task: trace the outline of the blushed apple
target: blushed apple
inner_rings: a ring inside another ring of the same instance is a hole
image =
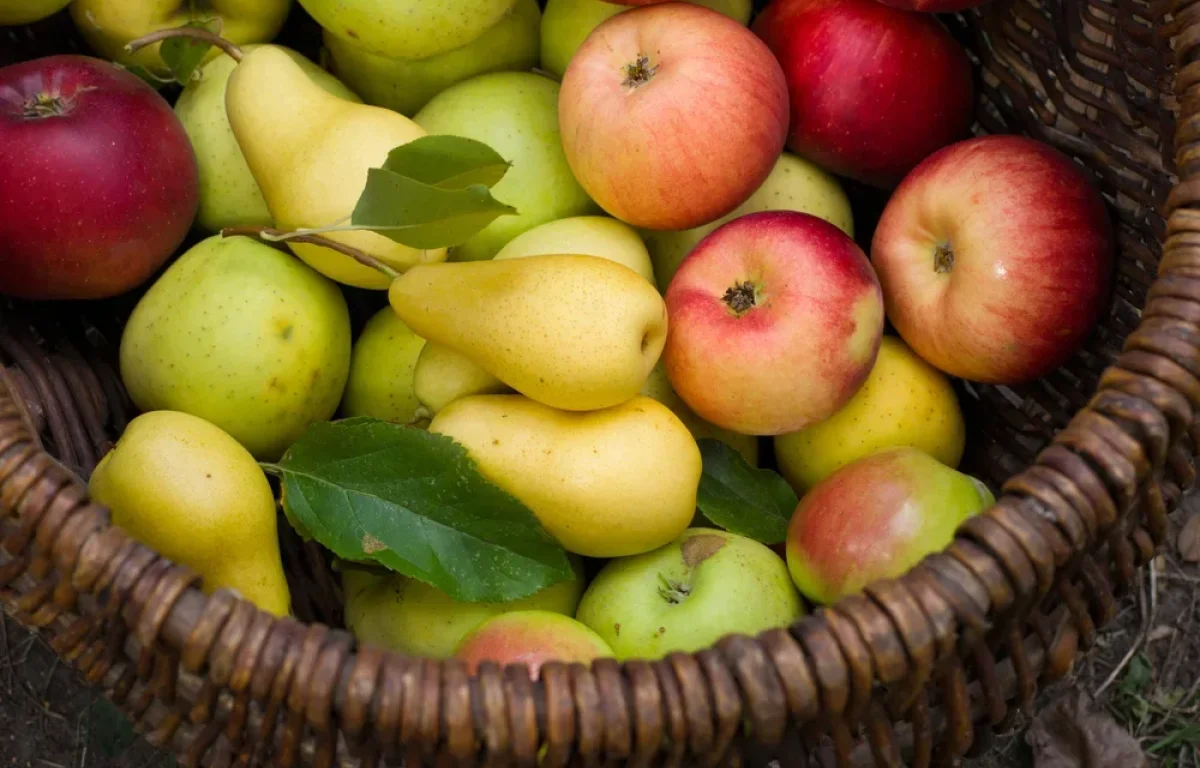
[[[718,227],[744,214],[769,210],[788,210],[813,214],[834,224],[853,238],[854,232],[852,211],[849,199],[838,180],[815,164],[788,152],[783,152],[765,181],[746,201],[729,214],[702,226],[680,231],[643,231],[642,235],[648,249],[660,290],[665,291],[682,260],[702,239]]]
[[[777,553],[757,541],[722,530],[691,527],[671,543],[644,554],[611,560],[601,569],[583,595],[576,617],[601,635],[619,659],[657,659],[675,651],[697,651],[730,634],[754,634],[793,623],[804,614],[803,604],[789,577],[787,566]]]
[[[792,115],[787,147],[834,173],[889,189],[928,154],[967,135],[974,109],[971,63],[962,47],[933,16],[901,10],[875,0],[774,0],[757,18],[752,27],[778,57],[787,79]]]
[[[716,426],[747,435],[774,435],[793,432],[827,418],[844,405],[865,381],[877,356],[884,323],[884,308],[879,284],[864,253],[846,233],[815,215],[786,211],[767,211],[740,216],[711,233],[685,258],[665,294],[669,320],[663,359],[672,387],[697,415]]]
[[[989,0],[880,0],[888,5],[909,11],[928,13],[953,13],[981,6]]]
[[[916,167],[891,196],[874,235],[870,254],[884,292],[889,320],[914,351],[931,364],[952,375],[974,381],[998,384],[1019,384],[1040,377],[1065,362],[1083,344],[1106,306],[1113,272],[1114,237],[1104,201],[1082,168],[1056,149],[1027,137],[996,135],[962,141],[940,151]]]
[[[830,604],[845,596],[857,593],[876,580],[899,577],[925,557],[948,546],[960,524],[993,504],[993,493],[981,481],[947,466],[916,448],[902,447],[879,452],[840,468],[804,495],[790,520],[786,546],[788,567],[795,584],[804,595],[818,604]]]
[[[782,71],[768,48],[742,25],[720,13],[695,5],[677,2],[631,10],[612,17],[596,28],[576,53],[563,77],[559,108],[563,148],[572,171],[588,194],[608,213],[632,225],[652,229],[685,229],[711,222],[742,204],[766,179],[783,147],[788,121],[787,93]]]
[[[187,134],[167,101],[147,83],[130,72],[98,58],[58,54],[0,68],[0,293],[27,299],[98,299],[122,294],[145,282],[178,249],[193,223],[199,201],[197,161]]]
[[[455,657],[465,662],[469,674],[476,673],[481,662],[492,661],[503,667],[510,664],[525,664],[532,678],[537,679],[543,664],[554,661],[587,663],[599,658],[609,658],[613,656],[611,648],[598,634],[572,617],[545,611],[517,611],[503,614],[485,621],[465,636],[455,651]]]

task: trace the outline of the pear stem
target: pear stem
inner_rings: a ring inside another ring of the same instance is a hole
[[[155,31],[128,43],[125,47],[128,53],[133,53],[142,48],[160,41],[171,38],[184,37],[211,44],[219,48],[237,62],[241,62],[244,55],[241,49],[233,43],[207,30],[195,27],[180,27]]]
[[[282,241],[304,243],[325,247],[350,257],[364,266],[377,270],[393,281],[401,276],[399,272],[380,260],[354,247],[343,244],[319,235],[290,233],[273,228],[257,226],[237,226],[223,229],[221,233],[222,237],[244,236],[257,238],[266,242],[274,243]]]

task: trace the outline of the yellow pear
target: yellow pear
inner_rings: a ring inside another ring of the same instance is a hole
[[[450,347],[518,392],[547,405],[576,412],[616,406],[638,393],[660,356],[667,332],[667,309],[655,287],[631,269],[604,258],[585,255],[543,255],[524,258],[416,266],[394,281],[388,295],[391,305],[406,324],[427,341]]]
[[[538,255],[569,254],[591,255],[606,258],[629,267],[654,285],[655,278],[648,251],[637,231],[623,222],[607,216],[577,216],[557,220],[540,225],[519,235],[502,248],[493,258],[500,260]]]
[[[471,394],[495,394],[512,392],[511,388],[460,353],[445,345],[429,343],[425,345],[416,361],[413,380],[413,388],[416,398],[430,414],[436,414],[452,401]]]
[[[0,0],[0,26],[13,26],[34,23],[50,16],[67,6],[70,0]]]
[[[113,522],[135,539],[171,561],[198,572],[206,593],[225,588],[234,590],[262,610],[281,617],[290,612],[290,594],[284,574],[278,542],[276,505],[269,483],[252,456],[236,440],[206,420],[177,411],[149,411],[132,420],[112,450],[97,464],[88,484],[93,499],[111,510]]]
[[[366,185],[369,168],[382,167],[392,149],[426,135],[411,119],[386,109],[342,99],[322,89],[278,46],[266,45],[248,52],[229,78],[226,100],[229,122],[276,225],[279,229],[317,228],[347,223]],[[288,244],[296,255],[322,273],[341,283],[367,289],[385,290],[390,282],[386,276],[328,248],[307,244]],[[446,249],[423,250],[406,247],[372,231],[335,232],[326,236],[358,249],[400,271],[415,264],[445,261]]]
[[[641,390],[642,394],[664,404],[676,414],[697,440],[704,438],[711,438],[723,442],[740,453],[751,466],[758,466],[759,452],[759,439],[755,436],[744,435],[732,432],[716,426],[702,419],[693,412],[674,390],[671,385],[664,366],[661,360],[651,372]]]
[[[957,468],[965,448],[965,425],[953,387],[946,376],[912,352],[902,340],[893,336],[884,336],[876,361],[867,379],[847,404],[827,419],[798,432],[774,437],[775,452],[782,475],[802,494],[839,468],[886,449],[908,447],[919,449],[951,468]]]
[[[702,466],[700,451],[688,429],[664,404],[640,395],[611,408],[580,413],[555,409],[519,395],[474,395],[452,402],[432,420],[429,431],[447,435],[464,446],[484,477],[511,494],[532,510],[546,530],[568,551],[591,557],[621,557],[649,551],[670,542],[693,521]]]

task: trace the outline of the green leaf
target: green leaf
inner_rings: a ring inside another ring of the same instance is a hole
[[[467,602],[503,602],[523,598],[575,575],[563,548],[549,535],[527,507],[482,477],[462,446],[446,436],[360,416],[338,422],[314,424],[277,464],[283,476],[283,503],[289,518],[338,557],[353,562],[376,563],[435,586],[457,600]]]
[[[728,531],[751,538],[768,545],[785,541],[788,523],[798,503],[796,494],[783,478],[773,470],[756,468],[747,463],[741,454],[724,443],[710,438],[698,440],[703,460],[703,470],[698,493],[698,507],[705,518]]]
[[[487,144],[468,138],[448,135],[431,135],[422,137],[392,150],[384,164],[384,169],[440,189],[462,189],[475,185],[481,185],[490,188],[501,180],[511,165]]]
[[[459,245],[483,229],[500,215],[516,213],[516,209],[496,200],[485,185],[474,185],[461,189],[441,189],[381,168],[369,170],[367,184],[352,215],[351,226],[377,232],[411,248],[430,249]]]
[[[164,40],[160,45],[160,55],[175,80],[185,85],[194,77],[196,71],[207,55],[212,47],[211,43],[188,38],[177,37]],[[223,21],[219,18],[193,20],[181,26],[203,29],[220,36]]]

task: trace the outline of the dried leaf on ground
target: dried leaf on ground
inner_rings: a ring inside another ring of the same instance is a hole
[[[1025,736],[1033,751],[1034,768],[1146,768],[1148,761],[1135,739],[1108,714],[1093,708],[1090,697],[1081,691],[1074,691],[1065,695],[1041,712]]]
[[[1200,563],[1200,513],[1193,513],[1185,523],[1179,535],[1177,542],[1179,553],[1186,562],[1193,563]]]

